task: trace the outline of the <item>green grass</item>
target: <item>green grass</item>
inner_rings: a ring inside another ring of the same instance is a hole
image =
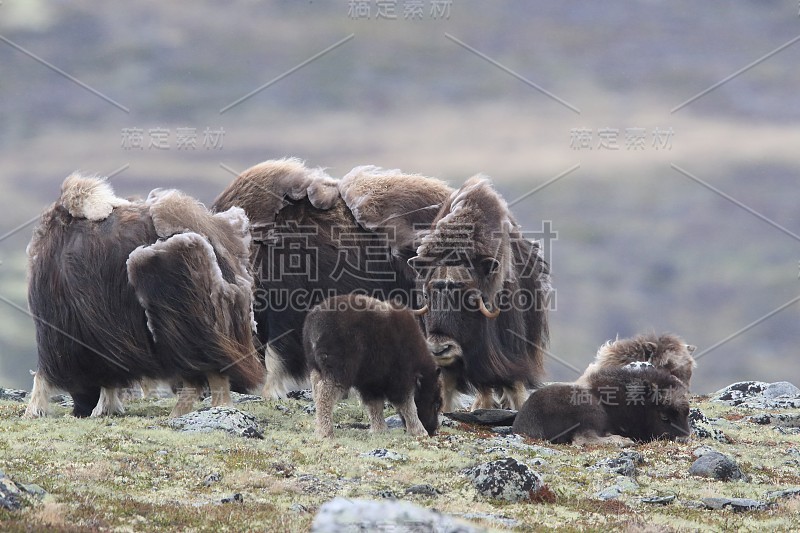
[[[700,529],[791,530],[800,525],[800,501],[784,500],[766,511],[741,513],[700,509],[685,505],[705,497],[724,496],[763,499],[766,492],[800,485],[800,475],[786,449],[800,446],[800,435],[782,435],[772,429],[737,419],[744,411],[708,403],[698,404],[707,415],[735,419],[723,428],[734,444],[694,440],[690,443],[656,442],[635,448],[646,458],[637,475],[639,488],[625,494],[617,501],[600,501],[595,493],[614,482],[616,475],[586,468],[601,459],[618,455],[617,449],[600,447],[547,446],[563,453],[539,456],[535,451],[508,447],[508,455],[525,462],[540,456],[546,463],[535,467],[555,496],[541,503],[494,502],[481,498],[461,472],[464,468],[507,455],[501,452],[486,452],[494,435],[478,427],[443,428],[437,437],[414,439],[397,430],[379,436],[351,426],[365,421],[364,413],[354,398],[340,404],[334,415],[339,426],[334,440],[321,440],[313,435],[313,417],[302,410],[306,402],[290,400],[257,402],[239,406],[257,417],[265,430],[265,440],[238,439],[222,433],[182,434],[165,427],[170,401],[138,401],[129,405],[127,416],[105,419],[75,419],[58,406],[53,417],[37,420],[22,420],[23,404],[0,402],[0,468],[16,481],[37,484],[49,492],[44,501],[34,502],[17,512],[0,511],[0,527],[3,531],[44,530],[86,531],[107,530],[146,531],[156,530],[233,531],[243,530],[308,531],[316,509],[332,497],[375,498],[387,490],[409,501],[450,514],[488,513],[518,520],[521,530],[543,530],[557,527],[576,530],[606,530],[610,528],[694,530]],[[735,458],[753,481],[725,483],[690,477],[687,472],[693,460],[692,449],[706,443]],[[374,448],[387,448],[409,457],[403,462],[359,457]],[[436,497],[403,494],[407,487],[426,482],[442,492]],[[641,503],[640,498],[657,494],[676,494],[676,501],[666,506]],[[241,492],[244,503],[220,504],[222,497]],[[202,482],[211,474],[220,474],[220,481],[207,486]],[[308,512],[291,508],[300,503]],[[496,530],[497,524],[481,524]],[[289,410],[276,410],[278,403]]]

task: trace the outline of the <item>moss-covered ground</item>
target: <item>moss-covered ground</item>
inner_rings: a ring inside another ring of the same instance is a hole
[[[791,449],[800,449],[800,435],[746,421],[750,412],[705,401],[696,403],[708,417],[718,418],[731,444],[693,438],[689,443],[657,442],[636,447],[646,460],[635,475],[639,487],[623,494],[618,500],[601,501],[596,492],[615,483],[617,475],[588,467],[600,460],[619,455],[617,448],[547,445],[562,453],[544,454],[541,449],[503,445],[490,430],[471,426],[445,427],[433,438],[410,438],[398,429],[375,436],[365,429],[366,416],[355,398],[340,403],[334,415],[338,425],[335,440],[321,440],[313,435],[313,416],[303,411],[309,402],[292,399],[246,403],[237,406],[258,418],[264,430],[264,440],[235,437],[223,433],[193,434],[176,432],[165,425],[172,400],[140,400],[130,403],[125,416],[100,419],[74,419],[64,407],[55,406],[53,417],[35,420],[22,419],[24,404],[0,401],[0,470],[17,482],[39,484],[48,494],[41,500],[32,497],[20,511],[0,510],[0,531],[60,530],[67,531],[307,531],[319,506],[335,496],[375,499],[392,495],[450,514],[482,513],[516,520],[516,530],[696,530],[787,531],[800,529],[800,499],[767,500],[767,492],[800,486],[800,456]],[[526,462],[541,474],[554,496],[539,502],[513,503],[490,501],[480,497],[461,471],[469,466],[506,456]],[[750,482],[722,482],[688,476],[694,448],[707,444],[734,458],[751,478]],[[747,497],[773,503],[766,511],[705,510],[699,503],[704,497]],[[400,461],[361,457],[362,453],[385,447],[408,458]],[[440,495],[406,495],[405,489],[414,484],[431,484]],[[675,494],[674,502],[661,506],[640,501],[647,496]],[[503,529],[500,522],[476,520],[487,529]],[[237,492],[243,496],[240,502],[220,503]],[[220,480],[205,482],[210,475]]]

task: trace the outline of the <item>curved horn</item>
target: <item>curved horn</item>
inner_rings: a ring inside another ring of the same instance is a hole
[[[479,305],[479,309],[482,314],[489,319],[494,319],[498,317],[500,313],[500,309],[499,308],[492,312],[488,310],[484,302],[482,297],[478,297]]]
[[[416,310],[412,309],[412,313],[416,316],[422,316],[428,313],[429,311],[429,307],[427,304],[421,308]]]

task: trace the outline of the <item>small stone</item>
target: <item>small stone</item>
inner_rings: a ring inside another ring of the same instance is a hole
[[[159,450],[155,452],[156,454],[157,455],[164,456],[168,455],[168,451],[164,450]]]
[[[12,480],[8,478],[2,478],[0,481],[0,508],[12,511],[20,509],[22,507],[22,503],[20,499],[20,490]]]
[[[308,389],[302,389],[304,390],[291,391],[286,394],[287,398],[295,400],[313,401],[312,391]]]
[[[513,430],[511,426],[495,426],[491,428],[492,433],[493,432],[502,435],[509,435],[513,434]]]
[[[384,459],[392,461],[397,461],[404,462],[408,460],[408,457],[404,455],[390,450],[384,449],[376,449],[368,452],[362,453],[361,452],[360,457],[375,458],[380,459]]]
[[[689,472],[692,475],[725,481],[738,480],[747,480],[747,476],[742,472],[736,462],[732,459],[718,452],[711,452],[703,455],[696,460],[690,467]]]
[[[718,510],[728,507],[732,508],[735,511],[740,511],[763,510],[767,508],[767,504],[765,502],[744,498],[730,498],[725,497],[721,498],[706,498],[702,499],[703,504],[709,509]]]
[[[33,496],[40,498],[40,499],[47,495],[47,492],[43,488],[38,485],[34,484],[27,484],[17,483],[18,487],[25,492]]]
[[[417,485],[413,485],[405,489],[405,494],[412,494],[433,497],[435,497],[442,493],[430,484],[419,484]]]
[[[307,414],[315,414],[316,412],[316,407],[314,403],[306,405],[303,409],[303,412]]]
[[[444,416],[462,422],[479,425],[498,426],[511,426],[518,412],[514,410],[498,409],[479,409],[469,412],[457,411],[459,412],[444,413]]]
[[[209,475],[204,479],[203,484],[205,487],[209,487],[213,484],[218,482],[222,479],[220,474],[215,472]]]
[[[519,463],[513,458],[504,458],[479,465],[465,472],[473,483],[479,494],[489,498],[508,501],[522,501],[529,500],[544,487],[541,476],[523,463]]]
[[[619,474],[625,476],[631,477],[636,475],[636,466],[644,463],[642,455],[634,451],[621,452],[618,457],[599,461],[590,469],[596,469],[601,468],[613,473]]]
[[[658,495],[645,497],[641,499],[642,503],[652,504],[659,505],[666,505],[671,503],[676,500],[676,494],[669,494],[667,495]]]
[[[800,457],[800,449],[796,448],[789,448],[786,450],[786,454]]]
[[[768,492],[766,495],[766,499],[776,499],[791,498],[800,496],[800,487],[793,488],[777,491]]]
[[[243,500],[243,495],[240,493],[236,493],[232,495],[224,498],[219,501],[223,504],[236,503],[243,503],[244,499]]]
[[[622,488],[616,485],[612,485],[614,486],[607,487],[598,492],[596,495],[597,498],[603,500],[610,500],[619,498],[623,494]]]
[[[276,404],[275,407],[275,409],[285,414],[286,414],[290,413],[290,409],[288,407],[281,404]]]
[[[771,416],[765,413],[758,415],[754,415],[747,418],[748,421],[757,424],[762,425],[766,425],[771,424],[772,420]]]
[[[482,520],[499,525],[505,528],[515,528],[520,526],[520,522],[512,518],[485,513],[465,513],[458,516],[471,520]]]
[[[309,509],[303,505],[299,503],[294,503],[288,508],[292,511],[296,513],[308,513]]]
[[[385,499],[397,499],[397,497],[394,492],[388,489],[383,489],[385,490],[377,491],[375,494],[377,497]]]
[[[400,415],[395,414],[390,416],[385,419],[386,424],[389,429],[403,429],[405,426]]]
[[[231,407],[218,407],[202,408],[198,410],[176,418],[171,419],[166,423],[174,429],[184,432],[207,432],[220,430],[236,436],[263,439],[263,435],[255,417],[252,415]]]
[[[10,389],[0,388],[0,401],[26,402],[29,393],[27,391],[15,389]]]

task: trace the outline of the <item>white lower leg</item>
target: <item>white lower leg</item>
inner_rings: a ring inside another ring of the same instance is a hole
[[[479,409],[492,409],[495,407],[495,403],[492,388],[487,388],[485,389],[479,389],[476,395],[475,400],[471,408],[472,411]]]
[[[53,386],[39,373],[35,373],[34,376],[30,402],[24,415],[25,418],[36,418],[46,416],[49,411],[49,400]]]
[[[124,408],[119,395],[120,393],[120,388],[110,388],[102,387],[101,390],[97,406],[92,410],[91,417],[111,416],[117,414],[124,414]]]
[[[522,382],[516,382],[510,387],[503,387],[503,395],[501,399],[501,407],[514,410],[519,410],[528,398],[528,393],[526,388]]]

